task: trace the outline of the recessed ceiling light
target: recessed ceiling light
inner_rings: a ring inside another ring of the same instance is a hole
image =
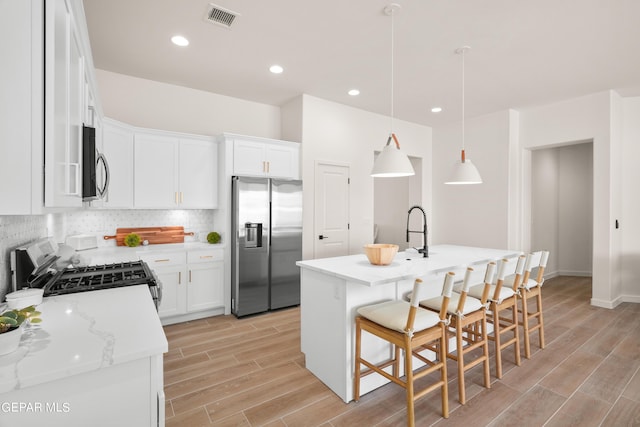
[[[360,94],[360,91],[357,89],[352,89],[348,91],[348,94],[351,96],[356,96]]]
[[[279,74],[283,72],[284,70],[282,66],[278,65],[272,65],[269,69],[270,72],[275,74]]]
[[[438,113],[442,111],[442,108],[440,107],[433,107],[431,110],[431,112],[436,113]]]
[[[171,40],[175,45],[183,47],[189,45],[189,42],[185,37],[178,35],[171,37]]]

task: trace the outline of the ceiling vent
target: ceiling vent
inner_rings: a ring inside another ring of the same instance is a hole
[[[209,4],[205,18],[205,20],[211,23],[222,26],[227,28],[231,27],[235,20],[240,14],[221,7],[217,5],[213,4]]]

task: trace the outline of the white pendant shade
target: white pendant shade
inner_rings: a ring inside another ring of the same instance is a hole
[[[477,169],[469,159],[465,159],[464,161],[460,160],[456,161],[453,166],[450,175],[450,179],[444,183],[446,184],[482,184],[482,179]]]
[[[395,177],[410,176],[415,174],[409,158],[394,144],[387,144],[377,157],[371,172],[371,177]]]

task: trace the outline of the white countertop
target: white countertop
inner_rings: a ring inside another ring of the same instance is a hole
[[[168,344],[147,285],[140,285],[45,298],[37,308],[41,312],[42,323],[38,325],[29,325],[25,328],[19,349],[13,353],[0,357],[0,393],[19,388],[23,388],[134,360],[161,354],[168,351]]]
[[[217,248],[221,249],[225,248],[226,244],[212,244],[201,242],[187,242],[183,243],[157,244],[143,246],[132,247],[122,246],[104,246],[92,249],[78,251],[78,253],[87,263],[92,265],[137,260],[140,254],[147,253],[198,250],[204,250]]]
[[[513,250],[503,250],[451,245],[437,245],[429,248],[429,257],[425,258],[415,251],[398,252],[391,264],[384,266],[372,265],[364,254],[300,261],[296,263],[300,267],[331,275],[345,280],[372,286],[444,272],[454,269],[463,269],[472,264],[485,264],[490,261],[518,256],[521,252]]]

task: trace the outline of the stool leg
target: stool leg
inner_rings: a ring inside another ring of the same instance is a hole
[[[499,315],[497,311],[497,302],[491,302],[491,308],[493,324],[494,330],[493,330],[495,345],[496,371],[496,376],[498,379],[502,378],[502,366],[501,343],[501,331],[500,324]]]
[[[540,347],[541,349],[545,348],[544,325],[542,305],[542,300],[541,289],[538,289],[537,300],[538,313],[539,329],[539,341]]]
[[[361,377],[360,368],[361,344],[361,329],[359,319],[356,319],[356,344],[355,349],[356,353],[355,362],[354,392],[354,401],[358,402],[360,395],[360,375]]]
[[[406,392],[407,404],[408,427],[412,427],[415,425],[414,402],[414,392],[412,360],[412,353],[410,345],[406,337],[407,343],[404,353],[405,359]]]
[[[515,362],[517,366],[521,366],[520,345],[519,335],[518,320],[517,296],[513,297],[512,313],[513,329],[514,333],[515,345],[514,343],[515,351]]]
[[[484,360],[483,364],[484,374],[484,384],[486,388],[490,388],[490,370],[489,351],[489,347],[487,334],[487,327],[486,314],[482,317],[481,324],[480,338],[484,340],[483,347]]]
[[[522,304],[522,319],[524,339],[524,343],[525,357],[529,360],[531,355],[530,346],[529,316],[527,300],[528,300],[528,290],[522,288],[522,296],[521,300]]]
[[[466,404],[465,381],[464,352],[462,336],[462,325],[461,318],[459,317],[455,319],[456,325],[456,345],[457,353],[458,375],[459,399],[461,404]]]

